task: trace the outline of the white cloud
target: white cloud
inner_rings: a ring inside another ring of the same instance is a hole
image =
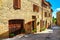
[[[58,11],[60,11],[60,8],[55,9]]]
[[[56,14],[59,10],[60,12],[60,8],[56,8],[58,9],[54,10],[53,15],[56,19]]]

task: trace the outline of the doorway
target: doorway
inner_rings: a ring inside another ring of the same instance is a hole
[[[35,33],[37,31],[36,28],[36,16],[32,16],[33,21],[32,22],[32,29]]]
[[[22,19],[12,19],[14,20],[9,20],[9,37],[13,37],[19,34],[24,33],[25,33],[24,24],[24,20]]]

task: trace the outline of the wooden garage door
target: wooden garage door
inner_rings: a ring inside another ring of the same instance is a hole
[[[24,20],[16,19],[14,20],[9,20],[9,34],[14,33],[15,35],[20,34],[23,29],[24,31]]]

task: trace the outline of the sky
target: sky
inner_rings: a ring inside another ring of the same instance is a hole
[[[53,9],[52,16],[54,16],[56,19],[56,14],[59,10],[60,12],[60,0],[45,0],[49,2],[50,2],[51,6],[52,4],[51,8]]]

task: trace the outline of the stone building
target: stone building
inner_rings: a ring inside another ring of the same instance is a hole
[[[44,0],[42,0],[42,5],[43,9],[42,7],[42,12],[44,24],[44,25],[47,29],[50,25],[51,27],[52,19],[52,13],[51,4],[48,2]]]
[[[57,17],[57,25],[60,26],[60,11],[59,12],[58,11],[56,15],[57,15],[56,19]]]
[[[44,2],[47,6],[46,6],[47,8],[42,8],[43,6],[42,6],[42,0],[38,0],[38,1],[37,0],[10,0],[8,1],[8,0],[0,0],[1,2],[0,2],[1,4],[0,4],[0,39],[1,37],[10,37],[10,35],[9,34],[12,34],[12,33],[16,35],[17,35],[22,33],[34,33],[32,31],[35,31],[37,33],[37,32],[40,32],[40,30],[43,25],[46,26],[44,25],[45,23],[44,21],[46,21],[47,22],[46,19],[50,22],[51,20],[50,21],[48,20],[48,17],[45,17],[44,13],[46,13],[45,10],[47,11],[48,9],[50,14],[50,10],[51,10],[50,5],[48,3],[47,4]],[[42,9],[44,10],[42,11]],[[46,23],[46,25],[48,24]],[[43,13],[44,12],[44,13]]]

